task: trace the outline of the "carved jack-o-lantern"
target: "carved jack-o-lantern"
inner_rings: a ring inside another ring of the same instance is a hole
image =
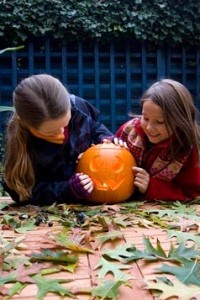
[[[77,172],[82,172],[90,176],[94,184],[94,188],[88,199],[94,202],[99,203],[115,203],[122,202],[126,200],[130,197],[134,190],[134,177],[132,169],[133,166],[136,166],[136,162],[130,152],[125,148],[117,146],[112,143],[104,143],[93,146],[86,150],[79,161],[77,168]]]

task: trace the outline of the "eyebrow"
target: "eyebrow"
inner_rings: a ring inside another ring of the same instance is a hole
[[[162,119],[164,122],[164,117],[162,116],[158,116],[160,117],[153,117],[156,119]],[[149,116],[144,113],[142,113],[142,116],[147,117]]]

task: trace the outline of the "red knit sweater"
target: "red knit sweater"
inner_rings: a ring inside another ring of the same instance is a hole
[[[149,173],[150,177],[149,187],[144,195],[146,199],[153,200],[186,200],[193,199],[200,196],[200,165],[198,162],[198,155],[196,147],[192,147],[190,152],[186,155],[182,155],[176,160],[174,160],[167,154],[170,146],[170,138],[164,141],[149,147],[146,138],[146,136],[140,124],[140,119],[136,118],[129,121],[120,127],[115,136],[122,138],[125,142],[126,141],[130,151],[136,160],[138,166],[144,168]]]

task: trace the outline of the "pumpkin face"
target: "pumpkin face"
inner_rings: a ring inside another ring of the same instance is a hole
[[[85,151],[78,163],[76,172],[81,172],[90,176],[94,184],[94,188],[88,199],[94,202],[99,203],[115,203],[122,202],[126,200],[130,197],[134,190],[134,177],[132,169],[133,166],[136,166],[135,160],[129,151],[125,148],[116,145],[112,143],[103,143],[91,147]]]

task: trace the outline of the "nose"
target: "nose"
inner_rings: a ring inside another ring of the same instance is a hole
[[[53,135],[52,133],[53,136],[57,136],[57,135],[65,133],[64,132],[64,127],[61,127],[61,128],[55,131]]]
[[[58,131],[59,134],[63,134],[64,132],[64,127],[61,127]]]
[[[154,131],[155,127],[152,123],[148,123],[146,127],[148,131],[151,131],[153,129]]]
[[[61,128],[61,133],[64,133],[64,127]]]

